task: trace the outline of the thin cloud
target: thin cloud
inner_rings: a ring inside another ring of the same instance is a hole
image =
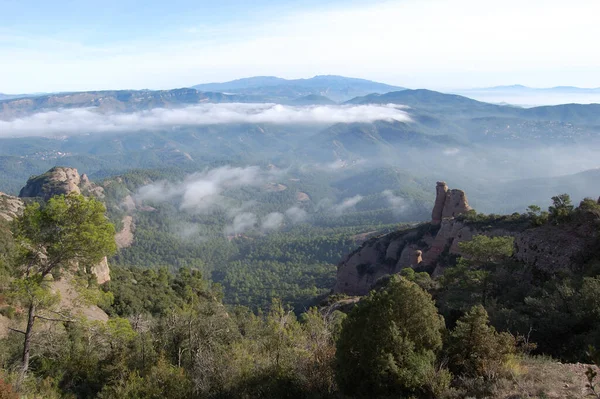
[[[225,166],[190,175],[184,181],[176,183],[161,181],[141,187],[136,194],[136,200],[143,201],[164,202],[178,199],[180,210],[203,213],[208,212],[221,205],[220,196],[226,189],[244,186],[254,186],[262,184],[269,178],[270,174],[254,166],[244,168]]]
[[[302,223],[302,222],[306,221],[308,217],[308,213],[303,209],[299,207],[295,206],[293,206],[286,210],[285,215],[294,224]]]
[[[250,212],[242,212],[234,217],[232,224],[225,228],[225,233],[228,235],[232,235],[241,234],[250,230],[253,230],[256,226],[258,221],[256,215]]]
[[[265,217],[262,221],[261,227],[263,231],[269,231],[278,230],[283,225],[284,219],[284,215],[279,212],[274,212],[265,216]]]
[[[185,108],[173,109],[158,108],[132,113],[101,113],[92,108],[80,108],[38,113],[25,117],[8,121],[0,121],[0,137],[47,136],[57,136],[112,132],[126,132],[163,129],[168,127],[247,123],[294,124],[324,124],[366,122],[372,122],[378,120],[395,120],[407,122],[411,120],[408,114],[399,105],[315,106],[296,107],[277,104],[236,103],[216,104],[212,103],[190,106]]]
[[[332,209],[333,213],[337,215],[341,215],[345,213],[347,211],[354,208],[363,198],[364,197],[360,195],[356,195],[356,196],[343,200],[342,202],[332,207]]]

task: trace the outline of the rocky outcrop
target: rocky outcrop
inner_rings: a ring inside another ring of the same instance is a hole
[[[436,197],[432,214],[432,219],[431,224],[439,224],[442,219],[442,215],[445,203],[446,196],[448,188],[445,182],[437,182],[436,191]]]
[[[558,226],[549,224],[538,227],[532,227],[529,221],[519,222],[507,222],[509,217],[502,217],[482,223],[470,222],[468,218],[457,218],[457,216],[470,210],[464,193],[460,190],[448,190],[444,182],[439,182],[437,186],[438,194],[432,215],[432,222],[409,229],[373,238],[367,241],[358,249],[347,256],[338,266],[336,284],[333,292],[351,295],[366,295],[381,277],[400,272],[404,268],[410,267],[419,271],[427,271],[435,277],[441,274],[454,257],[461,255],[459,243],[470,240],[476,235],[499,236],[514,236],[515,243],[513,259],[547,273],[553,273],[559,270],[577,270],[590,256],[598,251],[598,244],[600,237],[600,218],[595,214],[580,220]]]
[[[126,248],[132,245],[134,237],[133,235],[133,231],[135,227],[132,216],[127,215],[123,217],[122,222],[123,226],[121,230],[116,234],[115,239],[118,249]]]
[[[22,211],[24,208],[24,202],[19,198],[5,194],[0,192],[0,219],[3,219],[7,221],[10,221],[17,217]]]
[[[68,194],[74,192],[104,198],[104,193],[103,188],[92,183],[85,174],[80,176],[75,168],[56,167],[41,175],[33,177],[29,179],[25,187],[20,191],[19,198],[0,193],[0,218],[10,221],[20,215],[25,206],[23,199],[29,197],[40,198],[47,200],[55,195]],[[95,275],[99,284],[103,284],[110,280],[110,270],[106,256],[99,264],[92,267],[89,271]],[[132,226],[132,221],[128,220],[127,227],[131,232]]]
[[[432,214],[432,219],[431,224],[438,225],[442,222],[443,218],[452,218],[465,213],[472,209],[469,205],[465,192],[461,190],[455,189],[449,190],[445,182],[437,182],[436,191],[436,197]]]
[[[108,264],[108,260],[105,256],[104,259],[98,264],[94,266],[90,269],[90,272],[95,275],[97,280],[98,284],[103,284],[110,281],[110,269]]]
[[[54,167],[44,174],[30,178],[18,195],[22,198],[27,198],[31,197],[40,198],[47,200],[56,195],[66,195],[73,192],[78,194],[82,193],[100,198],[104,197],[103,188],[90,182],[89,178],[85,174],[80,176],[77,169],[65,167]]]

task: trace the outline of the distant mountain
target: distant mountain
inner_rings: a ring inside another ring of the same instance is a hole
[[[428,111],[438,114],[450,114],[454,117],[458,117],[466,114],[472,117],[480,113],[488,115],[491,113],[502,112],[503,107],[497,105],[481,102],[465,97],[453,94],[449,94],[423,89],[414,90],[406,89],[405,90],[386,93],[384,94],[370,94],[365,96],[354,98],[346,102],[346,104],[395,104],[404,105],[424,111]]]
[[[416,148],[430,148],[438,146],[458,145],[456,140],[446,135],[436,135],[424,133],[424,129],[417,123],[408,123],[396,121],[378,121],[371,123],[338,123],[320,132],[308,141],[314,148],[312,153],[316,154],[320,151],[324,151],[323,156],[327,153],[333,154],[338,159],[349,159],[376,156],[384,154],[398,154],[401,149]]]
[[[327,97],[314,94],[301,97],[295,99],[290,102],[291,105],[333,105],[337,103]]]
[[[600,88],[583,88],[571,86],[561,86],[546,88],[534,88],[516,84],[518,85],[498,86],[494,87],[469,89],[453,91],[455,93],[479,100],[496,103],[506,103],[527,106],[556,105],[560,104],[575,103],[585,104],[594,103],[600,103]]]
[[[269,76],[245,78],[223,83],[216,83],[200,84],[192,87],[198,90],[205,91],[215,91],[247,95],[267,96],[274,101],[282,101],[286,102],[296,98],[311,95],[325,96],[335,101],[345,101],[355,97],[373,93],[383,93],[394,91],[403,90],[404,88],[371,81],[363,79],[351,78],[333,75],[324,75],[306,79],[296,79],[290,80]]]
[[[162,107],[173,107],[212,102],[218,103],[239,102],[264,102],[262,98],[250,96],[230,95],[221,93],[203,92],[194,89],[184,88],[183,89],[163,90],[156,91],[142,90],[96,91],[48,94],[31,97],[16,98],[0,100],[0,119],[8,119],[42,111],[71,108],[95,107],[101,111],[110,112],[114,111],[123,112],[130,112]]]
[[[461,91],[464,92],[472,91],[477,92],[504,92],[508,91],[519,92],[521,91],[526,92],[542,92],[547,93],[552,92],[569,93],[567,92],[582,93],[600,93],[600,88],[583,88],[572,86],[558,86],[546,88],[535,88],[517,84],[515,85],[496,86],[487,88],[481,88],[466,90]]]
[[[348,100],[345,104],[395,104],[408,106],[410,115],[444,117],[452,119],[463,119],[499,117],[520,118],[530,120],[554,121],[564,123],[572,123],[584,125],[600,125],[600,104],[566,104],[551,106],[544,106],[524,108],[482,102],[466,97],[454,94],[447,94],[424,89],[412,90],[406,90],[383,94],[373,94]]]
[[[10,94],[0,93],[0,100],[15,99],[19,98],[30,97],[34,96],[43,95],[42,93],[30,94]]]

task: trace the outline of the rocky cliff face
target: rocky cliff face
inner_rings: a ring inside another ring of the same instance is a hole
[[[0,218],[7,221],[11,221],[21,213],[24,208],[24,202],[19,198],[5,194],[0,192]]]
[[[25,187],[20,191],[19,198],[0,193],[0,218],[10,221],[19,215],[23,210],[25,206],[23,199],[29,197],[40,198],[47,200],[56,195],[67,194],[74,192],[94,196],[100,199],[104,197],[104,193],[103,188],[92,183],[85,174],[80,176],[76,168],[56,167],[41,175],[33,177],[29,179]],[[110,270],[106,256],[99,264],[91,268],[91,272],[96,276],[99,284],[102,284],[110,280]]]
[[[104,197],[103,188],[91,183],[85,174],[80,176],[76,168],[54,167],[44,174],[30,178],[19,194],[19,197],[24,198],[33,197],[40,198],[47,200],[56,195],[68,194],[74,192],[79,194],[81,193],[94,196],[100,198]]]
[[[436,198],[432,214],[432,219],[431,223],[438,226],[444,218],[451,218],[467,212],[472,209],[469,205],[466,195],[462,190],[455,189],[449,190],[445,182],[437,182],[436,191]]]
[[[591,216],[587,221],[576,221],[559,226],[547,225],[532,228],[529,221],[506,222],[510,217],[502,217],[482,223],[470,222],[468,218],[459,216],[470,210],[465,194],[462,190],[449,190],[444,182],[439,182],[437,186],[437,196],[432,215],[432,222],[411,229],[395,232],[368,240],[359,248],[344,259],[338,266],[336,284],[333,292],[351,295],[366,295],[376,281],[382,277],[399,272],[405,268],[410,267],[420,271],[426,271],[435,276],[440,275],[453,256],[461,255],[459,243],[471,240],[475,235],[502,236],[511,236],[515,237],[514,259],[545,272],[551,273],[561,269],[575,270],[596,250],[600,235],[595,216]]]

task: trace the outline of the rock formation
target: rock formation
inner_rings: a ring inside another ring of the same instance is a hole
[[[56,195],[67,194],[73,192],[93,195],[100,198],[104,197],[103,189],[90,181],[86,174],[80,176],[76,168],[54,167],[47,172],[39,176],[31,177],[27,182],[26,186],[21,189],[19,198],[0,193],[0,218],[10,221],[19,215],[23,210],[25,206],[22,198],[32,197],[47,200]],[[95,275],[99,284],[102,284],[110,280],[110,270],[106,256],[99,264],[92,267],[90,271]]]
[[[445,182],[437,182],[436,189],[436,197],[432,214],[432,219],[431,223],[436,225],[440,223],[442,219],[442,215],[444,208],[448,188]]]
[[[475,235],[500,236],[513,236],[515,240],[513,259],[543,271],[552,273],[561,270],[574,270],[582,265],[590,254],[596,252],[600,231],[593,216],[587,223],[564,224],[560,226],[548,225],[533,227],[526,223],[518,227],[494,222],[486,223],[485,227],[457,216],[470,210],[464,191],[458,190],[449,190],[444,182],[439,182],[436,189],[437,195],[431,223],[369,239],[359,248],[347,256],[338,266],[336,284],[333,292],[351,295],[366,295],[379,278],[399,272],[405,268],[410,267],[419,271],[426,271],[435,276],[440,275],[448,264],[449,257],[461,255],[459,243],[471,240]]]
[[[15,218],[21,213],[24,208],[24,202],[19,198],[5,194],[0,192],[0,219],[3,219],[7,221],[10,221]]]
[[[432,214],[432,219],[431,223],[434,225],[439,225],[444,218],[451,218],[467,212],[472,209],[469,205],[465,192],[461,190],[455,189],[449,190],[445,182],[439,181],[441,182],[437,182],[436,191],[436,197]]]
[[[102,199],[104,195],[102,188],[90,182],[86,174],[80,176],[76,168],[60,167],[54,167],[44,174],[30,178],[20,192],[18,197],[25,198],[32,197],[41,198],[45,201],[56,195],[67,194],[74,192],[88,194]]]

